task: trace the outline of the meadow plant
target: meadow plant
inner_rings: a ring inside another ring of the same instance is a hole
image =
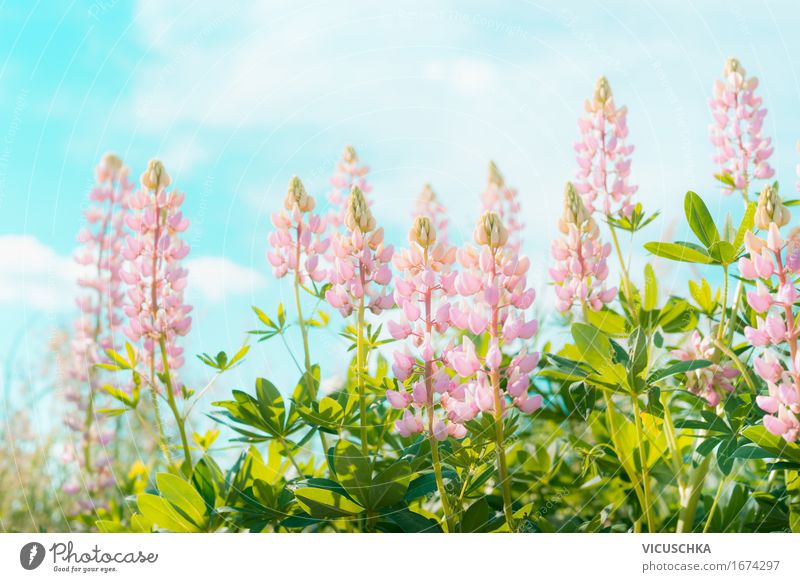
[[[691,190],[683,198],[689,240],[647,242],[641,279],[624,257],[618,232],[630,232],[628,256],[634,254],[633,236],[658,217],[634,199],[626,108],[617,106],[607,80],[601,76],[579,122],[578,173],[566,187],[550,264],[533,265],[523,250],[521,200],[492,162],[471,242],[456,247],[445,234],[450,224],[444,208],[427,185],[413,209],[407,244],[395,253],[370,204],[365,168],[349,146],[338,164],[327,209],[321,209],[296,176],[273,216],[266,259],[276,278],[292,277],[303,354],[301,366],[284,334],[295,325],[280,304],[275,318],[254,307],[263,328],[249,332],[264,341],[280,336],[302,375],[293,392],[257,377],[254,391],[237,388],[196,423],[210,423],[204,435],[187,431],[189,414],[214,381],[197,393],[178,379],[186,364],[180,338],[191,331],[190,307],[183,298],[188,281],[183,195],[169,190],[170,178],[160,161],[151,161],[136,192],[126,183],[122,163],[110,156],[101,163],[87,231],[81,233],[80,260],[95,270],[83,281],[73,352],[80,365],[70,378],[79,388],[81,413],[91,409],[85,398],[101,389],[122,406],[106,413],[134,412],[146,431],[153,416],[162,457],[137,467],[122,491],[136,500],[83,520],[103,531],[221,531],[520,532],[799,531],[800,506],[800,361],[797,318],[800,235],[792,226],[793,200],[783,200],[777,183],[763,184],[757,201],[748,199],[754,181],[771,179],[771,142],[761,134],[766,112],[741,64],[732,58],[714,89],[712,139],[725,192],[742,191],[745,207],[718,224],[703,197]],[[318,304],[330,305],[341,317],[347,356],[345,381],[325,391],[315,332],[338,324]],[[549,271],[557,318],[534,314],[535,292],[528,278],[533,267]],[[664,289],[657,272],[671,263],[688,264],[688,290]],[[247,344],[233,355],[198,356],[217,376],[239,364],[249,351]],[[223,454],[212,447],[222,424],[237,437]],[[75,427],[94,448],[105,434],[77,419]],[[179,434],[183,462],[173,462],[170,432]],[[318,302],[305,317],[302,290]],[[142,410],[139,391],[149,391],[152,411]],[[117,373],[128,371],[130,382],[116,389]],[[158,412],[163,401],[173,414],[165,423]],[[128,340],[120,350],[115,330],[123,330]],[[305,446],[318,433],[320,446]],[[94,458],[84,451],[83,468]],[[608,264],[614,248],[618,265]]]

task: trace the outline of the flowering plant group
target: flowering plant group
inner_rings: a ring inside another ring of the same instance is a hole
[[[791,200],[783,199],[773,178],[771,140],[762,134],[765,115],[756,80],[731,58],[713,89],[711,137],[722,195],[740,191],[745,206],[719,228],[703,198],[690,190],[683,199],[686,220],[696,242],[649,241],[641,279],[631,269],[634,236],[659,215],[645,210],[631,179],[633,147],[628,140],[627,108],[616,104],[608,79],[600,77],[579,121],[575,176],[566,183],[556,237],[547,253],[525,254],[524,195],[509,186],[493,161],[470,240],[457,240],[445,207],[427,183],[410,213],[407,241],[390,245],[377,213],[368,170],[349,146],[336,166],[325,206],[294,176],[266,234],[266,267],[292,283],[293,307],[252,308],[261,326],[249,336],[263,343],[279,336],[297,364],[299,379],[293,390],[280,389],[266,378],[211,404],[208,415],[191,414],[218,377],[248,357],[248,341],[236,353],[198,356],[214,372],[206,387],[196,392],[177,376],[188,365],[181,339],[192,331],[192,310],[184,294],[192,279],[183,262],[189,253],[183,193],[170,189],[171,178],[161,161],[152,160],[134,187],[120,158],[108,154],[100,162],[77,258],[90,274],[82,276],[67,384],[71,409],[64,422],[79,436],[65,452],[74,473],[64,490],[76,499],[75,521],[103,531],[321,531],[452,532],[623,531],[800,531],[800,398],[799,310],[800,232],[792,227]],[[313,332],[339,323],[348,356],[346,381],[330,389],[321,382],[336,371],[321,369]],[[108,453],[110,420],[125,414],[141,428],[143,458],[132,468]],[[656,269],[688,267],[693,275],[686,289],[664,290]],[[234,441],[234,452],[215,444],[222,430]],[[534,291],[531,272],[546,273],[547,284]]]

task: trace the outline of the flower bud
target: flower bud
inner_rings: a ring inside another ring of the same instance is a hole
[[[501,188],[505,185],[504,178],[502,174],[497,166],[494,161],[490,161],[489,165],[488,184]]]
[[[723,76],[727,79],[731,74],[738,73],[743,78],[746,76],[746,72],[740,62],[735,58],[729,57],[726,61],[723,72]]]
[[[355,149],[352,145],[347,145],[344,150],[342,157],[345,163],[352,165],[358,163],[359,159]]]
[[[480,218],[476,226],[473,236],[476,243],[480,245],[486,245],[492,248],[499,248],[505,245],[508,240],[508,232],[497,213],[486,211]]]
[[[435,193],[429,183],[425,183],[423,188],[419,195],[418,200],[419,203],[427,205],[436,202],[437,198]]]
[[[376,223],[367,203],[363,193],[358,186],[353,186],[347,204],[347,209],[345,217],[345,224],[350,231],[358,230],[362,233],[367,233],[375,229]]]
[[[436,241],[436,233],[435,228],[430,218],[424,216],[420,216],[415,219],[412,227],[409,233],[409,241],[417,243],[424,249],[428,249],[434,245]]]
[[[315,203],[314,198],[308,195],[302,182],[297,176],[294,176],[290,182],[284,202],[285,209],[290,212],[296,209],[301,213],[308,212],[314,209]]]
[[[586,222],[592,220],[590,215],[581,197],[576,190],[571,182],[567,182],[564,191],[564,211],[559,226],[560,230],[566,234],[569,229],[569,225],[574,225],[580,229]]]
[[[114,180],[120,178],[123,174],[128,172],[124,168],[122,159],[114,153],[108,152],[102,156],[102,158],[98,168],[98,179],[101,183],[107,180]]]
[[[791,216],[790,211],[784,206],[776,188],[771,185],[766,185],[761,192],[759,198],[754,221],[756,227],[761,230],[769,230],[769,224],[774,222],[779,228],[789,223]]]
[[[171,179],[160,160],[153,159],[149,161],[147,169],[142,174],[140,178],[141,183],[146,189],[158,192],[170,185]]]
[[[597,104],[603,105],[612,98],[612,93],[609,82],[605,76],[600,76],[596,82],[594,96],[594,102]]]

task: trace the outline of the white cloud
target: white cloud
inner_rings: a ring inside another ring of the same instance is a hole
[[[2,235],[0,239],[0,304],[7,304],[17,307],[25,306],[36,310],[49,311],[62,311],[74,306],[74,298],[77,287],[75,281],[82,269],[69,257],[62,256],[33,236],[27,235]]]
[[[207,256],[187,260],[186,266],[189,271],[189,293],[199,293],[203,299],[212,302],[218,302],[230,295],[252,293],[265,287],[267,278],[253,269],[239,265],[224,257]]]
[[[31,235],[2,235],[0,239],[0,305],[9,305],[15,307],[25,306],[33,310],[49,312],[67,311],[75,306],[74,300],[79,290],[76,281],[80,274],[82,267],[76,264],[71,256],[61,256],[52,248]],[[189,293],[197,295],[199,299],[211,302],[218,302],[230,295],[250,293],[263,289],[266,284],[266,277],[254,270],[240,265],[224,257],[207,256],[188,259],[186,265],[189,271]]]

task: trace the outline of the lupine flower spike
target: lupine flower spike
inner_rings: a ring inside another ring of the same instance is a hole
[[[591,213],[598,211],[610,217],[631,217],[635,206],[631,198],[639,187],[629,184],[633,146],[626,143],[628,132],[626,107],[616,107],[610,86],[606,77],[600,77],[596,84],[593,99],[585,101],[586,116],[578,120],[582,139],[575,144],[579,169],[576,176],[575,188],[582,196],[587,209]]]
[[[269,240],[273,250],[267,252],[267,259],[272,266],[276,277],[281,278],[291,271],[294,276],[294,293],[304,350],[305,372],[311,373],[311,359],[306,325],[303,314],[299,289],[309,281],[320,282],[325,279],[327,272],[320,264],[320,256],[325,253],[329,245],[329,240],[322,237],[326,225],[321,217],[313,212],[315,208],[315,199],[308,194],[299,178],[295,175],[290,182],[284,202],[284,210],[272,215],[272,223],[276,230],[270,233]],[[312,384],[310,398],[316,398]]]
[[[416,218],[422,216],[430,219],[437,234],[437,240],[441,243],[448,243],[447,231],[449,220],[448,220],[446,207],[441,203],[430,185],[426,183],[418,196],[412,218]]]
[[[492,212],[485,212],[478,222],[473,237],[480,250],[468,245],[458,249],[457,258],[463,270],[457,277],[455,283],[458,293],[469,300],[450,307],[450,320],[453,325],[476,334],[489,333],[489,346],[484,358],[479,358],[471,340],[464,335],[461,345],[447,353],[448,362],[458,375],[468,379],[468,392],[463,403],[455,400],[448,402],[451,418],[468,419],[479,412],[491,414],[494,418],[499,482],[503,492],[505,514],[509,527],[514,527],[510,501],[510,490],[504,450],[503,418],[510,405],[527,414],[534,412],[541,406],[541,396],[528,394],[530,382],[529,375],[538,363],[539,353],[528,353],[524,346],[505,364],[502,352],[503,345],[518,340],[530,340],[537,331],[537,322],[527,317],[525,313],[534,301],[535,293],[527,284],[527,274],[530,264],[529,259],[508,247],[509,233],[498,215]]]
[[[149,362],[151,383],[154,395],[158,387],[156,372],[160,372],[166,386],[167,401],[175,416],[180,432],[186,460],[191,458],[182,420],[175,405],[175,395],[179,388],[174,373],[184,365],[183,349],[178,343],[178,338],[187,334],[191,327],[192,320],[189,314],[193,308],[184,302],[184,291],[187,285],[188,272],[180,263],[188,254],[191,247],[179,237],[190,225],[180,210],[185,195],[174,190],[166,191],[172,180],[159,160],[151,160],[140,179],[142,188],[129,196],[129,206],[133,212],[127,216],[127,223],[133,234],[128,236],[123,253],[126,268],[120,274],[128,286],[125,312],[129,319],[124,331],[132,342],[141,344],[145,361]],[[155,396],[153,400],[157,411]]]
[[[729,58],[726,62],[723,73],[723,80],[716,80],[713,90],[713,96],[709,103],[715,121],[710,127],[711,142],[717,150],[712,161],[720,167],[718,177],[723,184],[723,193],[728,195],[739,189],[747,203],[750,187],[753,179],[769,179],[774,175],[774,171],[767,161],[773,152],[770,138],[762,136],[762,127],[767,111],[763,106],[762,98],[756,96],[755,91],[758,86],[758,79],[754,77],[747,77],[745,69],[737,59]]]
[[[393,369],[398,381],[412,383],[411,393],[404,389],[387,391],[387,400],[395,408],[404,410],[403,416],[395,425],[401,436],[407,437],[415,433],[424,432],[430,441],[436,480],[449,530],[453,528],[452,517],[443,481],[437,443],[449,437],[464,438],[466,430],[459,417],[449,417],[444,407],[450,397],[463,401],[464,385],[456,382],[448,374],[442,353],[437,350],[437,337],[445,334],[450,326],[449,299],[456,294],[454,283],[456,273],[450,268],[455,260],[456,249],[444,242],[437,242],[437,234],[431,218],[419,216],[415,220],[409,235],[409,248],[394,255],[393,263],[399,272],[394,295],[402,314],[399,321],[391,321],[387,324],[394,339],[407,341],[406,349],[397,352]],[[424,411],[426,422],[421,418]]]
[[[484,211],[496,213],[503,222],[509,234],[507,246],[516,252],[521,251],[522,239],[522,233],[524,226],[520,219],[521,209],[517,190],[507,186],[504,178],[494,161],[490,161],[486,188],[481,194],[481,200]]]
[[[768,394],[757,396],[756,403],[766,413],[762,420],[768,432],[794,443],[800,435],[800,355],[798,351],[798,338],[800,331],[793,309],[799,297],[795,282],[800,270],[800,230],[793,228],[787,241],[782,238],[777,220],[784,220],[784,209],[779,202],[773,207],[772,216],[765,214],[770,221],[767,229],[767,238],[763,239],[748,231],[745,237],[745,246],[749,256],[740,259],[739,268],[742,278],[757,282],[755,289],[747,293],[747,302],[756,314],[757,326],[747,326],[744,331],[746,338],[752,345],[764,348],[761,354],[754,359],[753,368],[768,386]]]
[[[357,322],[356,371],[358,378],[358,391],[360,407],[361,451],[367,454],[367,424],[366,391],[364,380],[367,366],[364,339],[366,307],[375,315],[393,306],[394,302],[388,288],[392,274],[389,266],[393,253],[393,246],[383,246],[384,233],[382,228],[378,228],[363,193],[358,186],[354,186],[348,199],[344,223],[347,233],[334,233],[331,243],[331,266],[329,277],[332,287],[325,293],[328,303],[346,317],[357,309]]]
[[[96,168],[96,184],[89,194],[90,205],[84,213],[87,226],[78,233],[78,240],[82,246],[75,256],[75,260],[82,268],[82,273],[77,282],[82,291],[77,300],[80,315],[75,319],[68,376],[75,385],[88,385],[88,392],[84,395],[76,388],[67,389],[67,398],[77,406],[76,414],[66,415],[65,425],[80,435],[79,444],[69,447],[67,454],[69,460],[77,462],[82,470],[83,485],[91,495],[114,485],[115,481],[111,472],[111,458],[104,454],[104,447],[112,439],[113,431],[104,428],[95,408],[95,399],[99,384],[95,364],[107,362],[106,350],[113,349],[121,331],[124,296],[121,286],[121,250],[125,235],[126,200],[133,188],[128,179],[128,169],[117,155],[106,153]],[[71,482],[65,488],[71,492],[77,493],[79,486]],[[98,447],[103,447],[95,459],[92,454]]]
[[[568,182],[564,194],[564,211],[559,223],[559,230],[564,237],[553,241],[551,248],[551,253],[556,262],[549,272],[555,284],[556,306],[559,311],[567,312],[576,304],[597,311],[616,297],[617,287],[605,288],[608,273],[607,258],[611,252],[611,245],[602,243],[597,225],[572,184]]]
[[[368,194],[372,189],[366,178],[369,171],[369,167],[361,164],[356,151],[353,146],[347,145],[344,150],[341,159],[337,162],[335,172],[331,180],[332,188],[328,195],[329,212],[326,218],[327,223],[334,231],[343,225],[347,211],[347,201],[353,187],[357,187],[363,192]]]

